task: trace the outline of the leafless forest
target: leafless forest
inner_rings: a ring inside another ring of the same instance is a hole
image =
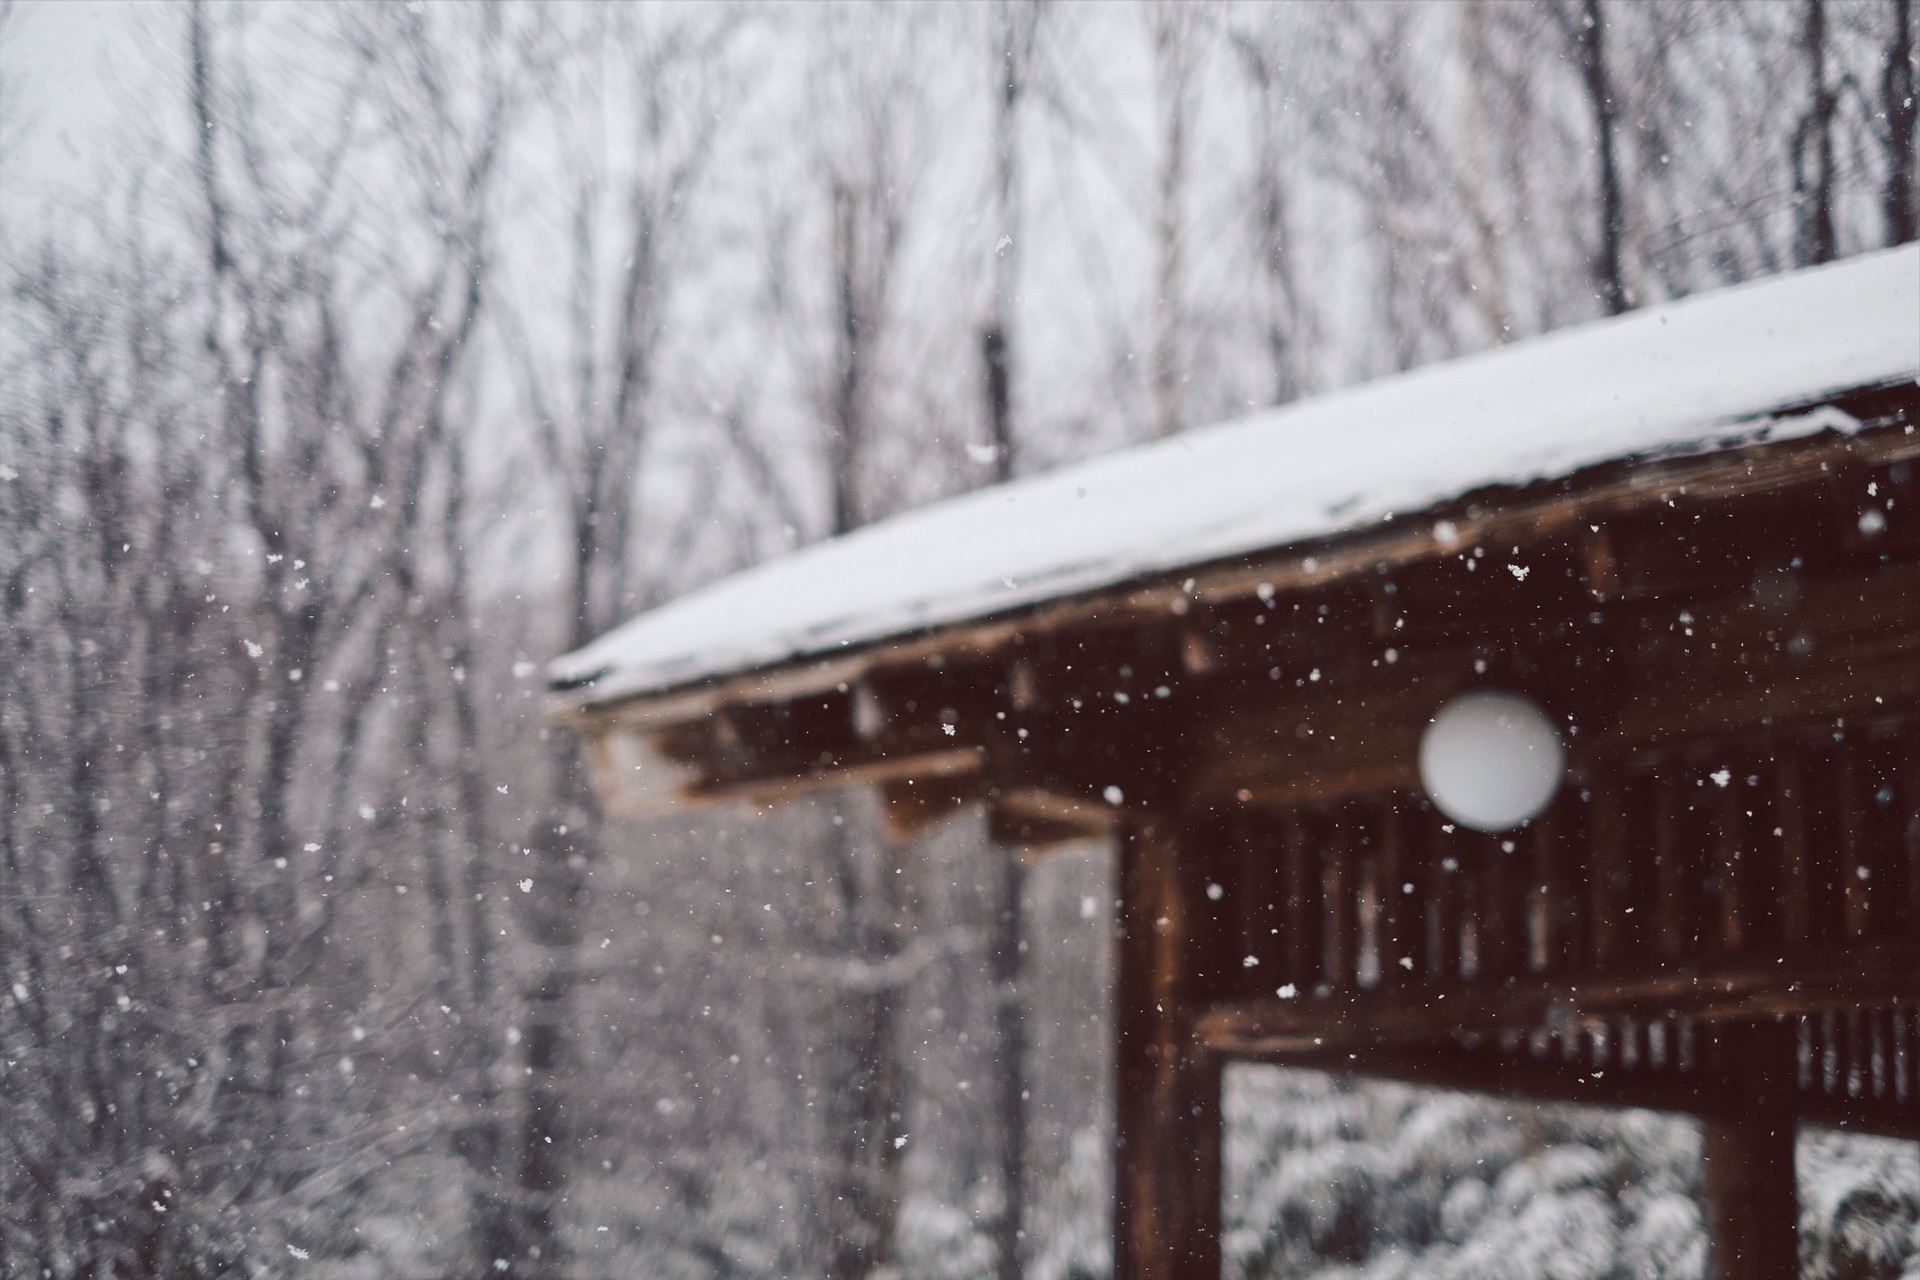
[[[264,7],[192,2],[126,11],[143,77],[117,86],[110,141],[58,175],[19,160],[50,127],[19,53],[47,7],[0,6],[0,1277],[1097,1277],[1108,1272],[1104,972],[1111,893],[1103,849],[1012,859],[967,818],[902,840],[860,794],[646,825],[601,820],[565,737],[544,724],[542,663],[644,607],[752,562],[955,491],[1653,301],[1915,237],[1915,24],[1911,0],[1047,4],[341,4]]]

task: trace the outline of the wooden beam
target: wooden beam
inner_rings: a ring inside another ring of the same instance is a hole
[[[1202,1013],[1195,1026],[1202,1043],[1218,1053],[1251,1054],[1345,1050],[1440,1040],[1462,1033],[1601,1025],[1614,1015],[1683,1016],[1706,1022],[1736,1022],[1841,1008],[1878,1008],[1920,1000],[1920,949],[1907,942],[1854,942],[1842,950],[1773,955],[1754,953],[1638,974],[1582,981],[1566,978],[1491,984],[1458,984],[1439,991],[1415,990],[1389,994],[1342,991],[1329,998],[1263,999],[1219,1006]]]
[[[883,782],[879,788],[883,806],[883,820],[889,837],[901,841],[910,840],[957,813],[968,804],[978,801],[982,793],[981,779],[974,772],[949,775],[934,774]]]
[[[1415,1086],[1537,1102],[1636,1108],[1697,1115],[1722,1107],[1730,1097],[1728,1079],[1721,1075],[1611,1069],[1593,1070],[1584,1062],[1568,1063],[1557,1055],[1539,1060],[1523,1053],[1499,1053],[1443,1041],[1425,1045],[1377,1050],[1291,1051],[1234,1054],[1234,1058],[1296,1069],[1319,1071],[1344,1079],[1391,1081]]]
[[[595,792],[608,813],[631,817],[659,816],[682,807],[685,793],[699,778],[696,768],[671,758],[658,750],[655,735],[616,724],[597,726],[585,734],[582,746]]]
[[[1031,851],[1076,841],[1109,837],[1120,828],[1120,813],[1114,806],[1072,794],[1031,786],[994,790],[989,800],[990,833],[996,842],[1017,846]]]
[[[1567,1063],[1556,1055],[1544,1059],[1486,1048],[1469,1049],[1451,1040],[1427,1044],[1361,1051],[1320,1049],[1234,1054],[1236,1058],[1356,1080],[1383,1080],[1430,1088],[1543,1102],[1646,1109],[1707,1117],[1733,1118],[1744,1104],[1740,1083],[1723,1071],[1700,1070],[1689,1073],[1641,1068],[1594,1070],[1585,1062]],[[1798,1125],[1814,1125],[1858,1133],[1920,1140],[1920,1107],[1890,1099],[1860,1099],[1797,1091],[1776,1099],[1776,1105]],[[1773,1051],[1791,1054],[1795,1046],[1788,1044]]]

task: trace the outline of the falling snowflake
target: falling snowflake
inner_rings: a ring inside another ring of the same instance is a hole
[[[518,886],[523,893],[529,893],[533,885],[533,880],[529,878],[520,881]]]

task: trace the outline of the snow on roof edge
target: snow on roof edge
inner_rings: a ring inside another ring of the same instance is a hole
[[[1349,533],[1486,488],[1558,478],[1600,463],[1657,453],[1712,452],[1751,432],[1727,429],[1843,391],[1920,379],[1920,245],[1909,245],[1704,294],[1412,371],[936,503],[744,570],[641,615],[548,665],[552,684],[594,704],[651,695],[933,628],[974,621],[1181,568]],[[1776,440],[1833,425],[1777,423]]]

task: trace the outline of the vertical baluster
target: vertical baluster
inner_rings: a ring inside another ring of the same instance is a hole
[[[1251,956],[1257,964],[1247,971],[1250,979],[1247,985],[1255,989],[1269,989],[1283,979],[1284,962],[1277,934],[1281,903],[1285,894],[1283,852],[1276,844],[1271,826],[1242,820],[1231,826],[1235,856],[1227,862],[1233,873],[1229,886],[1238,937],[1236,962]]]
[[[1871,1094],[1875,1099],[1885,1099],[1888,1091],[1888,1060],[1889,1050],[1888,1017],[1884,1011],[1875,1010],[1871,1015],[1869,1052],[1870,1056]]]
[[[1482,901],[1481,914],[1484,924],[1482,943],[1483,973],[1493,980],[1501,980],[1517,972],[1523,960],[1520,948],[1523,939],[1514,919],[1515,882],[1520,878],[1515,874],[1515,864],[1519,860],[1520,834],[1512,836],[1488,836],[1477,841]]]
[[[1355,904],[1354,980],[1357,986],[1370,990],[1383,984],[1386,960],[1382,934],[1384,922],[1383,886],[1378,846],[1378,810],[1370,805],[1364,815],[1359,814],[1351,849]]]
[[[1341,814],[1330,823],[1321,856],[1324,943],[1322,961],[1322,979],[1327,986],[1336,989],[1354,982],[1355,935],[1354,900],[1351,867],[1352,822]]]
[[[1297,816],[1288,816],[1282,827],[1282,854],[1285,865],[1286,895],[1284,906],[1287,962],[1287,980],[1303,991],[1311,990],[1319,978],[1317,958],[1320,953],[1318,923],[1321,916],[1322,881],[1313,858],[1313,845],[1305,823]]]
[[[1812,882],[1808,862],[1803,760],[1798,747],[1785,742],[1776,753],[1774,766],[1775,810],[1780,836],[1780,865],[1779,916],[1785,941],[1791,947],[1803,946],[1810,938]]]
[[[1532,850],[1532,882],[1530,923],[1532,966],[1536,972],[1547,973],[1560,970],[1571,951],[1568,942],[1564,856],[1559,837],[1560,823],[1555,813],[1550,810],[1533,822],[1530,830]]]
[[[1906,1010],[1896,1006],[1892,1013],[1891,1024],[1892,1041],[1890,1055],[1892,1069],[1894,1098],[1897,1102],[1906,1103],[1910,1095],[1910,1049],[1908,1035],[1908,1015]]]
[[[1865,828],[1864,797],[1861,792],[1862,772],[1856,735],[1850,735],[1841,742],[1837,751],[1835,797],[1840,826],[1841,848],[1841,875],[1845,928],[1848,938],[1863,939],[1871,932],[1872,865]]]
[[[1906,727],[1910,740],[1906,753],[1905,768],[1897,785],[1901,827],[1900,835],[1906,871],[1907,925],[1909,932],[1920,932],[1920,733],[1911,724]]]
[[[1846,1092],[1849,1097],[1857,1098],[1863,1095],[1865,1082],[1864,1061],[1865,1054],[1864,1011],[1857,1009],[1846,1010],[1846,1043],[1845,1047],[1846,1063]]]
[[[1382,804],[1374,843],[1380,907],[1378,937],[1382,985],[1391,989],[1411,984],[1415,948],[1409,929],[1414,897],[1404,891],[1414,860],[1408,843],[1412,825],[1403,812],[1404,800],[1395,794]]]
[[[1840,1053],[1838,1017],[1834,1010],[1826,1010],[1821,1013],[1820,1032],[1821,1048],[1822,1090],[1831,1096],[1838,1091],[1840,1083]]]
[[[1736,952],[1744,948],[1748,939],[1748,922],[1744,907],[1745,887],[1742,854],[1744,823],[1740,795],[1730,778],[1725,785],[1716,785],[1713,806],[1714,825],[1713,842],[1716,875],[1718,880],[1718,943],[1725,952]]]
[[[1423,923],[1424,968],[1429,985],[1447,985],[1458,971],[1456,947],[1459,887],[1458,836],[1437,828],[1431,830],[1427,858],[1427,887]]]
[[[1624,904],[1624,883],[1626,872],[1624,837],[1623,790],[1614,778],[1604,775],[1592,787],[1588,818],[1588,846],[1589,850],[1587,930],[1591,961],[1597,969],[1606,970],[1616,965],[1621,939],[1620,914]]]
[[[1656,908],[1656,952],[1665,959],[1679,959],[1687,953],[1687,909],[1691,888],[1681,831],[1680,812],[1676,781],[1668,769],[1660,769],[1654,779],[1653,813],[1655,826],[1654,839],[1658,901]]]
[[[1483,855],[1484,837],[1477,836],[1458,842],[1460,869],[1458,876],[1459,931],[1455,940],[1460,974],[1467,980],[1479,980],[1484,974],[1486,933]]]
[[[1796,1060],[1797,1064],[1797,1085],[1801,1091],[1810,1091],[1813,1083],[1813,1071],[1816,1055],[1815,1023],[1810,1015],[1800,1015],[1797,1020]]]

